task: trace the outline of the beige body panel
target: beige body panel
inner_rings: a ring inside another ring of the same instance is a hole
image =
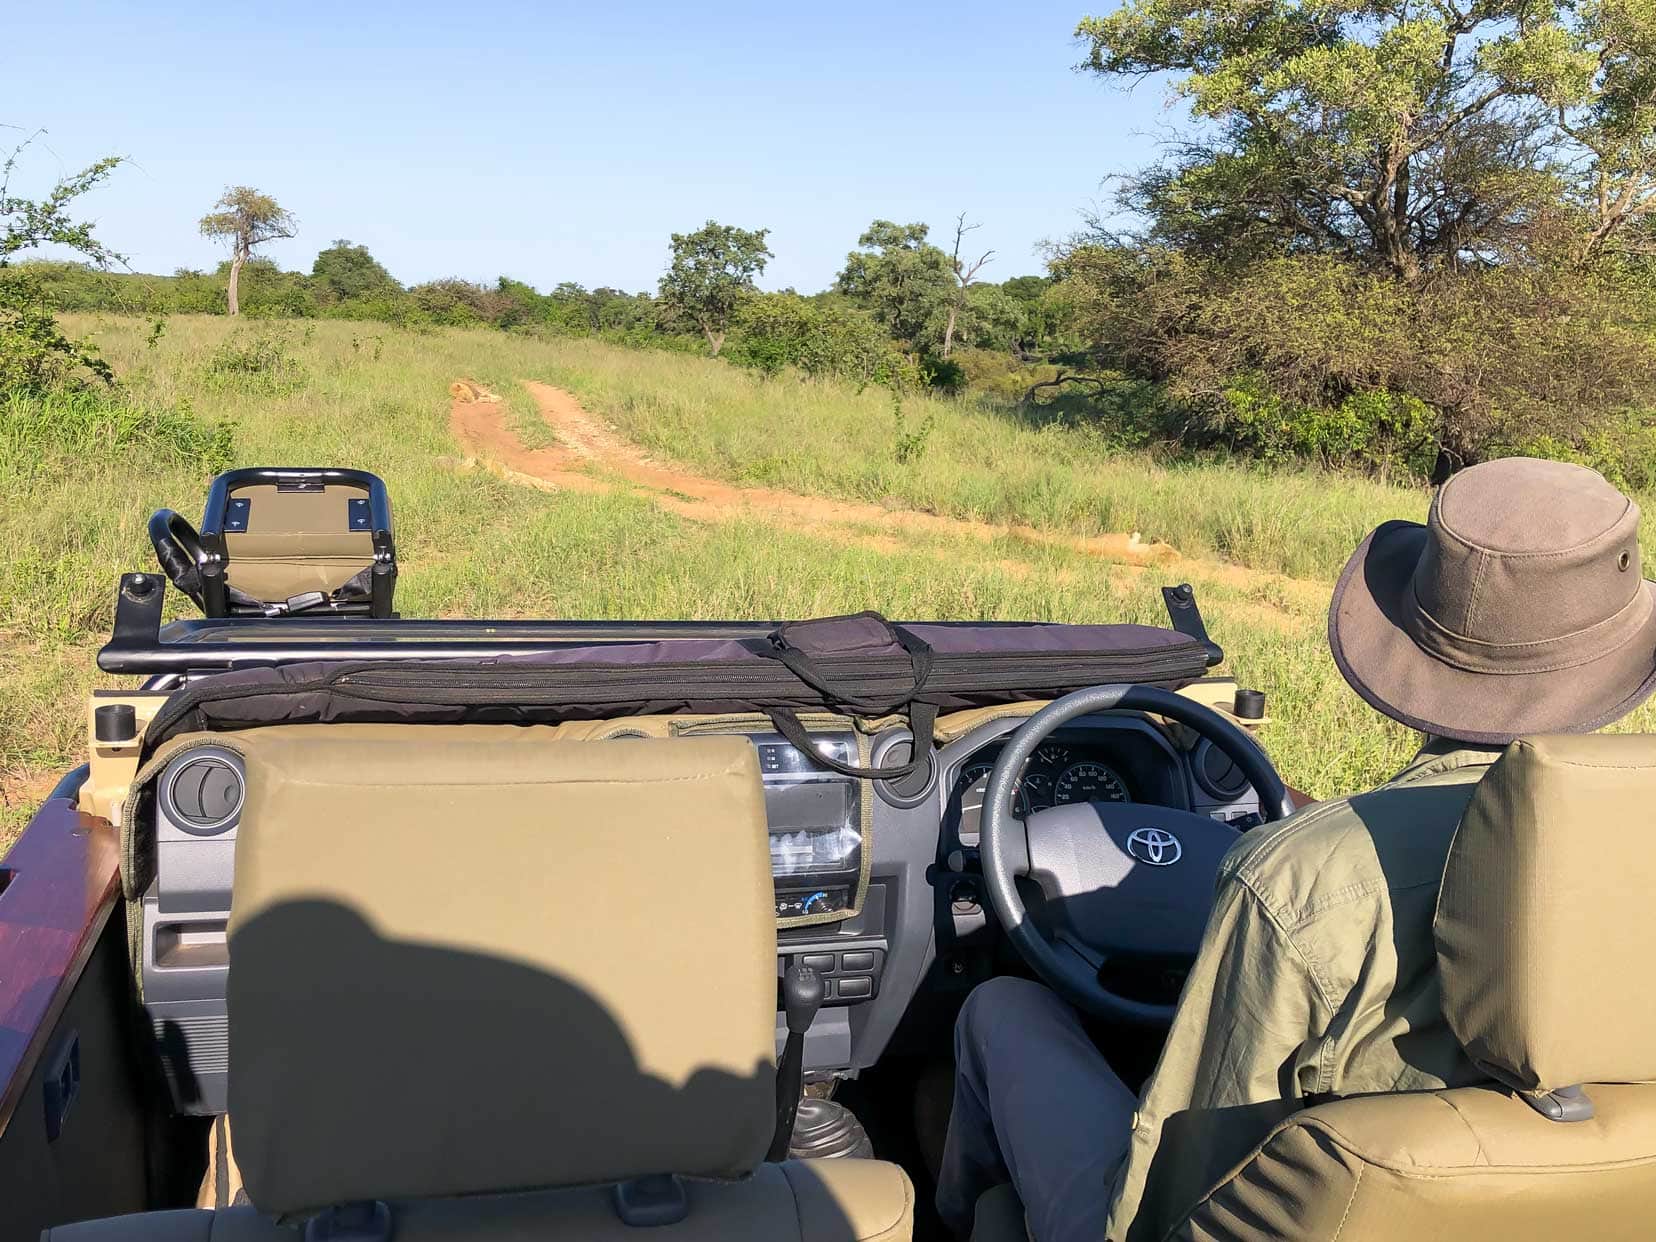
[[[165,702],[168,695],[162,693],[95,691],[89,696],[86,707],[86,720],[89,773],[79,792],[79,809],[106,818],[118,826],[122,821],[124,804],[138,769],[143,734],[149,722]],[[100,742],[96,735],[96,712],[101,707],[123,704],[134,707],[136,731],[131,741],[115,743]]]

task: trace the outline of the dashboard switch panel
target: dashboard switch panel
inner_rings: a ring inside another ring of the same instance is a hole
[[[877,994],[880,975],[884,967],[885,951],[884,947],[855,947],[832,952],[812,950],[779,959],[779,974],[793,964],[805,964],[822,976],[825,987],[825,1005],[848,1004],[873,998]]]

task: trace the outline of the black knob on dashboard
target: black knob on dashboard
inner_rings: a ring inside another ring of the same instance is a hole
[[[1259,690],[1238,688],[1234,696],[1233,713],[1237,718],[1245,720],[1258,720],[1264,718],[1266,698],[1265,693]]]
[[[796,964],[785,973],[782,986],[784,1010],[787,1028],[790,1033],[802,1035],[808,1030],[823,1002],[825,990],[821,977],[813,968]]]
[[[135,708],[128,704],[113,704],[97,707],[94,712],[94,732],[96,741],[107,743],[123,743],[132,741],[137,735]]]

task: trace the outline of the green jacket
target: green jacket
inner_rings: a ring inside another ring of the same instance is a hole
[[[1128,1157],[1118,1177],[1109,1238],[1160,1241],[1209,1190],[1241,1162],[1276,1123],[1300,1108],[1337,1096],[1440,1088],[1483,1081],[1443,1022],[1439,1000],[1432,924],[1447,851],[1472,789],[1499,752],[1431,743],[1406,770],[1375,791],[1323,804],[1244,835],[1222,863],[1212,914],[1160,1060],[1140,1102]]]

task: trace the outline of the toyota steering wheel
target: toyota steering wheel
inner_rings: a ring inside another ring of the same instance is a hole
[[[1062,805],[1034,812],[1021,822],[1013,815],[1013,793],[1026,762],[1054,731],[1078,717],[1111,710],[1138,710],[1177,721],[1208,740],[1236,764],[1258,795],[1263,819],[1277,821],[1295,810],[1283,783],[1262,749],[1220,713],[1188,697],[1144,685],[1120,684],[1089,688],[1058,699],[1025,721],[1012,735],[995,760],[984,796],[979,845],[985,886],[1000,923],[1032,971],[1076,1007],[1097,1017],[1140,1025],[1167,1026],[1177,1005],[1136,999],[1114,992],[1100,977],[1110,959],[1189,962],[1196,954],[1210,911],[1219,863],[1239,834],[1227,824],[1189,811],[1149,804],[1096,802]],[[1043,921],[1051,925],[1050,939],[1031,918],[1015,880],[1025,876],[1041,890]]]

